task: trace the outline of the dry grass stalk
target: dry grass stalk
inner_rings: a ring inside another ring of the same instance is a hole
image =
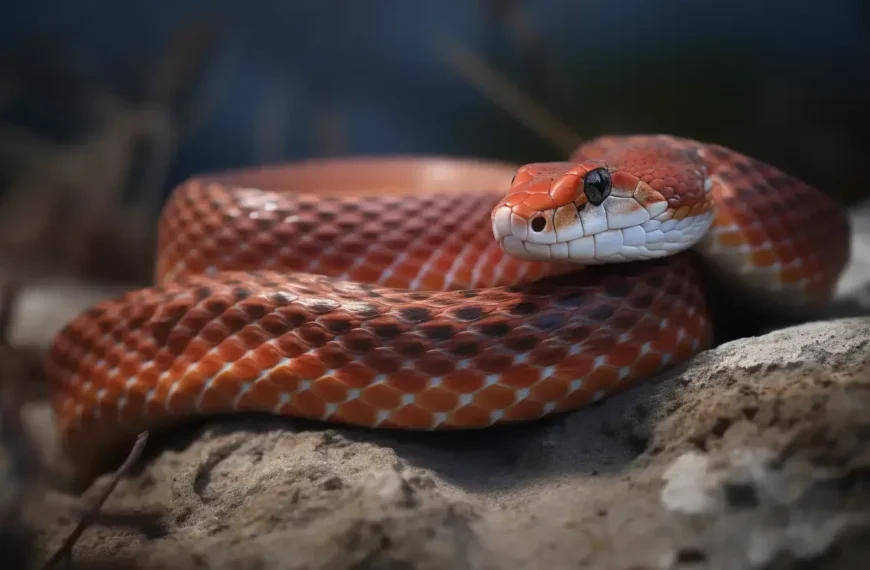
[[[542,106],[508,79],[495,70],[473,52],[452,41],[444,40],[436,43],[436,49],[444,61],[463,79],[479,90],[493,102],[534,133],[550,144],[562,155],[567,156],[582,142],[582,138],[571,130],[547,109]]]
[[[93,128],[71,144],[60,144],[7,125],[0,125],[0,160],[16,165],[11,184],[0,201],[0,252],[25,275],[67,273],[87,278],[94,271],[102,278],[141,283],[150,278],[155,218],[160,206],[170,163],[179,141],[186,135],[184,118],[175,118],[174,106],[178,94],[203,63],[216,38],[216,27],[202,17],[181,28],[147,82],[148,87],[143,104],[129,104],[108,93],[84,88],[77,90],[89,93],[86,105],[97,118]],[[132,205],[125,204],[124,196],[133,186],[140,198]],[[134,170],[142,156],[142,148],[148,149],[141,175]]]
[[[47,570],[54,567],[64,559],[71,565],[72,552],[75,545],[80,537],[98,518],[104,505],[122,478],[126,475],[141,456],[148,439],[148,432],[141,432],[126,459],[114,474],[94,504],[84,515],[65,541],[43,566],[43,570]]]

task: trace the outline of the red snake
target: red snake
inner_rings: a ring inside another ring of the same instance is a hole
[[[327,159],[201,176],[180,184],[168,201],[159,220],[155,286],[96,304],[59,331],[47,360],[47,376],[63,448],[75,466],[88,467],[110,448],[140,432],[194,416],[247,411],[302,417],[358,426],[423,430],[474,428],[538,418],[552,412],[576,410],[683,361],[711,345],[711,318],[699,267],[703,265],[751,311],[756,307],[798,312],[827,302],[849,255],[849,226],[844,212],[823,193],[773,167],[721,146],[661,135],[598,138],[579,147],[568,161],[524,165],[440,157],[375,157]]]

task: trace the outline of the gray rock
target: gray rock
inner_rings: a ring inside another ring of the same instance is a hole
[[[850,262],[846,268],[838,284],[836,292],[837,298],[830,308],[827,314],[831,316],[846,316],[870,313],[870,201],[866,201],[850,209],[850,225],[852,233]]]

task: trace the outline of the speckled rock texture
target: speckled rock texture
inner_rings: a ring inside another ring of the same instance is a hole
[[[72,568],[333,569],[688,569],[864,568],[870,552],[870,322],[870,316],[842,317],[843,307],[831,319],[798,325],[726,343],[630,391],[588,409],[534,423],[462,434],[414,434],[356,430],[273,417],[217,418],[151,441],[149,453],[119,485],[105,506],[104,519],[86,531],[76,545]],[[102,475],[80,496],[56,490],[28,507],[26,517],[37,530],[35,563],[38,567],[73,529],[82,508],[100,494],[110,478]],[[870,277],[867,253],[870,208],[856,222],[857,253],[849,274],[851,286],[840,291],[853,315]],[[50,447],[50,417],[38,406],[27,413]]]

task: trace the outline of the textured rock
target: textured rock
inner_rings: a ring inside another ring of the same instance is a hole
[[[849,217],[852,236],[851,245],[851,255],[850,262],[838,285],[837,294],[841,297],[849,296],[870,289],[870,237],[870,200],[851,208]]]

